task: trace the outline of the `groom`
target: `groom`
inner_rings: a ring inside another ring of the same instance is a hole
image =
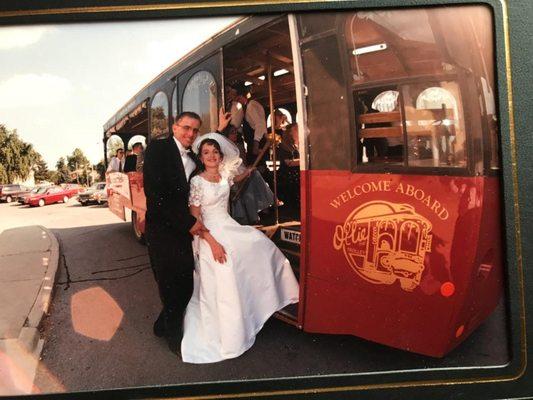
[[[173,135],[165,139],[151,141],[146,150],[143,169],[147,211],[146,216],[145,235],[151,264],[158,287],[163,308],[153,327],[154,334],[159,337],[165,337],[172,352],[177,354],[181,337],[183,314],[193,292],[193,277],[194,261],[192,249],[192,235],[196,235],[206,230],[205,226],[190,215],[188,206],[189,190],[189,177],[196,167],[196,160],[189,149],[198,134],[202,122],[198,114],[191,112],[183,112],[176,117],[172,127]]]

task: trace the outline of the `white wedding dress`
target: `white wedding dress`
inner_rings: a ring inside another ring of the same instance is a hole
[[[209,182],[199,175],[191,178],[190,204],[201,207],[202,221],[212,235],[225,248],[227,261],[222,264],[215,261],[209,245],[205,240],[195,237],[193,244],[196,256],[193,295],[186,309],[184,320],[184,333],[181,345],[182,361],[192,363],[209,363],[240,356],[253,345],[256,335],[270,316],[287,305],[298,302],[299,294],[299,287],[288,260],[278,248],[263,233],[252,227],[239,225],[228,213],[230,187],[232,183],[231,178],[223,177],[219,183]]]

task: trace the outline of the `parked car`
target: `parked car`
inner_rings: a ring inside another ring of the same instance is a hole
[[[97,204],[102,204],[107,203],[108,199],[108,193],[106,185],[104,188],[95,192],[94,196],[96,200]]]
[[[10,184],[4,185],[0,188],[0,201],[4,201],[10,203],[20,194],[28,193],[32,190],[30,188],[23,185],[15,184]]]
[[[18,201],[18,203],[23,204],[27,204],[28,199],[32,196],[39,193],[44,193],[49,186],[50,188],[50,184],[46,186],[38,186],[34,187],[31,191],[27,193],[19,194],[14,200]]]
[[[47,188],[43,193],[37,193],[28,198],[28,204],[30,207],[35,206],[42,206],[59,202],[67,203],[70,198],[69,191],[57,186]]]
[[[77,199],[79,203],[83,206],[87,206],[89,204],[94,203],[98,203],[97,194],[99,198],[104,198],[100,192],[105,190],[106,186],[106,182],[97,182],[90,187],[86,190],[77,195]],[[107,201],[107,194],[105,194],[105,201]]]

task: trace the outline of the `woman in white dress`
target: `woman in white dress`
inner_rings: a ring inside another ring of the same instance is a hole
[[[216,133],[210,133],[198,138],[193,146],[204,166],[204,171],[192,178],[190,184],[190,210],[195,217],[200,218],[209,231],[194,239],[193,247],[196,255],[193,295],[186,309],[184,320],[184,334],[181,346],[182,361],[192,363],[209,363],[240,356],[253,345],[256,335],[271,315],[289,304],[298,302],[299,286],[288,261],[281,251],[261,232],[252,227],[239,225],[228,213],[230,186],[250,174],[249,169],[237,176],[238,159],[238,148],[223,136]]]

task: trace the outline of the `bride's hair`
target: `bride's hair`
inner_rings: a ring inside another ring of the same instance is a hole
[[[211,145],[215,147],[218,151],[222,159],[224,156],[220,144],[215,140],[210,138],[206,138],[200,142],[200,144],[198,148],[198,158],[200,158],[202,151],[204,145]],[[205,170],[205,167],[202,162],[202,165],[197,167],[193,172],[190,177],[191,178],[194,176],[199,174]]]

